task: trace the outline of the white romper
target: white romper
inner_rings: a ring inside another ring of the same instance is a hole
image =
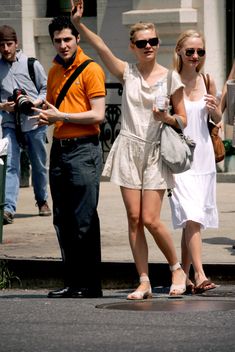
[[[135,64],[127,64],[124,73],[124,82],[122,98],[122,107],[121,130],[110,151],[103,171],[103,176],[108,176],[112,182],[118,185],[133,189],[165,189],[174,187],[174,181],[172,173],[162,162],[159,151],[161,129],[162,123],[155,120],[153,116],[153,102],[158,93],[159,87],[158,82],[151,87],[143,78]],[[171,93],[172,94],[183,85],[177,72],[173,71]],[[167,93],[167,74],[162,78],[163,88]]]
[[[184,228],[187,220],[191,220],[200,223],[202,228],[218,228],[218,216],[216,202],[216,167],[213,147],[207,125],[207,114],[204,97],[197,101],[190,101],[185,98],[185,106],[187,114],[187,126],[183,132],[192,138],[196,142],[196,146],[194,154],[194,158],[191,169],[183,173],[175,175],[175,186],[170,201],[172,213],[172,220],[174,228]]]

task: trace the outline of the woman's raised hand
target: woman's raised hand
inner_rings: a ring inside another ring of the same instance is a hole
[[[83,5],[83,0],[71,0],[71,22],[75,24],[79,22],[83,14],[84,4]]]

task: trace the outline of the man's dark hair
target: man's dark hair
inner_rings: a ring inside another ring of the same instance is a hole
[[[48,30],[49,28],[49,32],[52,42],[53,40],[55,31],[60,31],[67,28],[71,29],[72,34],[77,38],[79,34],[79,33],[76,29],[71,22],[69,17],[67,16],[60,16],[53,18],[53,19],[49,25]]]

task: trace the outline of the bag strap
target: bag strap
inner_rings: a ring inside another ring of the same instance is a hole
[[[172,80],[173,70],[168,70],[167,77],[167,96],[169,100],[171,96],[171,90]]]
[[[210,78],[209,74],[206,74],[202,73],[202,75],[206,88],[207,93],[209,93],[210,87]],[[209,124],[210,124],[211,120],[213,124],[213,126],[215,126],[214,122],[211,119],[209,114],[208,113],[208,117],[207,121],[209,132],[211,128]]]
[[[28,65],[28,69],[29,75],[36,88],[37,88],[36,85],[36,80],[35,76],[34,63],[37,59],[33,57],[29,57],[27,63]]]
[[[57,107],[55,108],[59,108],[59,107],[65,96],[70,87],[73,82],[85,68],[89,63],[95,61],[91,59],[88,59],[78,66],[76,69],[66,82],[62,88],[56,100],[55,106]]]
[[[173,70],[168,70],[167,77],[167,96],[170,101],[171,94],[172,78],[173,74]],[[184,127],[184,126],[180,117],[179,116],[175,116],[175,118],[180,128],[182,133],[183,133]]]
[[[184,126],[180,117],[176,115],[175,118],[180,128],[182,133],[183,133],[184,127]]]
[[[209,74],[206,74],[202,73],[202,75],[206,88],[207,93],[209,93],[210,87],[210,78]]]

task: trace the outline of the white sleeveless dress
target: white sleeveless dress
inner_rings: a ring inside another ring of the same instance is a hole
[[[187,220],[191,220],[200,223],[203,229],[210,228],[218,228],[218,215],[216,203],[216,167],[213,147],[207,125],[207,113],[204,98],[197,101],[184,100],[187,114],[187,126],[184,131],[185,135],[190,136],[196,143],[193,163],[191,169],[183,173],[175,175],[175,187],[170,198],[170,202],[172,213],[172,220],[174,228],[184,228]]]

